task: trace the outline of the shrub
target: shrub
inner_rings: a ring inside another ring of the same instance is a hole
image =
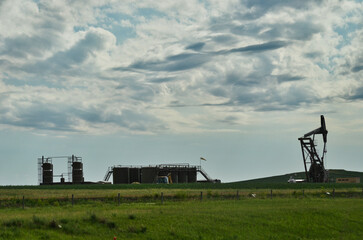
[[[98,216],[97,218],[96,213],[95,215],[94,213],[90,215],[89,220],[94,223],[98,222]]]
[[[107,222],[107,226],[111,229],[116,228],[116,223],[114,222]]]
[[[59,228],[60,224],[59,226],[56,221],[53,219],[53,220],[49,222],[49,227],[52,228]]]
[[[135,234],[141,233],[145,233],[147,231],[147,227],[146,227],[142,225],[140,228],[133,226],[129,226],[128,228],[128,232],[131,233],[137,233]]]
[[[33,216],[32,220],[34,224],[34,225],[38,226],[38,227],[46,225],[45,224],[45,220],[38,217],[34,215]]]
[[[6,222],[5,221],[3,225],[7,227],[22,227],[24,225],[24,221],[19,219],[12,219],[14,220],[10,220]]]

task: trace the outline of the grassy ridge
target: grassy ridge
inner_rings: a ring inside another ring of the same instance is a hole
[[[281,175],[275,176],[256,179],[239,182],[237,183],[245,183],[243,184],[252,183],[286,183],[287,181],[290,177],[291,176],[296,179],[306,179],[305,172],[298,172],[296,173],[292,173]],[[328,172],[331,184],[335,184],[336,178],[355,177],[359,177],[363,182],[363,172],[352,171],[348,171],[340,169],[330,169]]]
[[[363,203],[361,199],[277,199],[269,200],[254,199],[218,201],[202,201],[167,202],[163,204],[148,204],[142,203],[124,204],[117,206],[112,204],[95,202],[91,205],[85,205],[57,207],[48,206],[40,208],[20,209],[4,209],[0,211],[0,239],[111,239],[115,236],[119,239],[255,239],[363,239],[363,221],[362,217]]]

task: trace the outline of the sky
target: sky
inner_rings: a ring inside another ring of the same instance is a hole
[[[101,181],[108,167],[115,165],[151,165],[169,163],[187,163],[199,166],[201,156],[207,160],[202,162],[202,166],[211,177],[229,182],[303,171],[303,161],[298,137],[320,126],[320,114],[325,116],[328,133],[326,168],[363,171],[363,1],[238,0],[134,1],[98,0],[78,1],[26,0],[0,0],[0,185],[38,185],[37,157],[77,155],[83,159],[85,181]],[[54,160],[54,174],[66,173],[66,160]]]

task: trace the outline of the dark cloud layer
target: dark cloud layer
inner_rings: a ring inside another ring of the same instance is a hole
[[[244,47],[231,49],[226,52],[228,53],[243,52],[247,52],[254,53],[268,51],[275,50],[280,48],[285,47],[289,44],[288,43],[284,41],[273,41],[265,43],[252,45]]]
[[[355,89],[353,93],[354,94],[349,95],[343,98],[350,100],[363,100],[363,87],[358,87],[360,88]]]
[[[313,4],[319,4],[323,1],[317,0],[318,1],[310,0],[303,1],[297,0],[286,1],[280,0],[272,0],[268,1],[260,0],[244,0],[240,1],[249,9],[252,9],[248,13],[242,14],[237,13],[236,15],[241,18],[245,20],[257,19],[265,15],[267,12],[280,10],[282,8],[286,7],[296,9],[303,9],[308,7],[312,5]]]
[[[4,42],[4,46],[2,51],[0,51],[0,55],[5,55],[17,58],[25,58],[29,55],[36,56],[34,57],[39,57],[43,55],[45,51],[52,47],[52,41],[48,37],[48,39],[41,36],[31,36],[21,35],[21,36],[14,38],[6,38]]]
[[[104,40],[100,34],[96,32],[88,32],[83,39],[79,40],[76,44],[69,49],[65,51],[61,51],[56,53],[52,56],[46,60],[37,62],[33,64],[28,64],[22,67],[22,70],[26,71],[30,73],[41,74],[64,75],[67,71],[75,69],[78,72],[80,68],[80,65],[86,61],[89,57],[93,55],[95,51],[101,51],[104,47]]]
[[[193,44],[186,47],[185,49],[189,50],[188,49],[196,51],[199,51],[204,47],[205,43],[203,42],[200,42]]]
[[[275,76],[277,79],[279,83],[285,82],[289,82],[302,80],[306,78],[303,76],[296,76],[288,74],[284,74],[282,75],[275,75]]]
[[[356,66],[352,68],[352,72],[358,72],[362,70],[363,70],[363,65],[360,65]]]
[[[223,50],[215,52],[201,53],[189,53],[187,52],[175,55],[168,56],[162,61],[158,60],[152,61],[137,61],[126,67],[121,67],[113,68],[113,70],[118,71],[132,71],[137,70],[160,71],[165,71],[170,72],[188,70],[200,67],[204,64],[213,60],[213,56],[223,55],[227,54],[238,53],[257,53],[274,50],[285,47],[290,43],[283,41],[273,41],[265,43],[250,45],[245,47],[237,48],[232,48],[227,50]]]

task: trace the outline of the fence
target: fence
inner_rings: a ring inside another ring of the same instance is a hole
[[[163,204],[167,201],[193,201],[197,200],[201,201],[210,200],[232,200],[255,199],[293,198],[301,199],[308,198],[327,198],[331,199],[340,198],[363,198],[363,188],[361,191],[355,190],[345,191],[337,190],[334,188],[329,191],[327,190],[314,190],[308,189],[284,191],[271,189],[262,191],[250,191],[236,190],[225,193],[221,193],[217,191],[214,192],[210,190],[190,193],[182,192],[171,194],[164,194],[164,192],[157,193],[152,195],[132,196],[127,195],[123,196],[119,193],[115,196],[95,197],[90,196],[77,198],[75,194],[72,194],[71,197],[55,198],[27,198],[24,194],[21,198],[5,199],[0,199],[0,208],[13,207],[21,207],[24,209],[27,207],[48,206],[46,205],[57,206],[87,204],[92,202],[113,203],[120,205],[123,203],[140,202],[150,202]]]

